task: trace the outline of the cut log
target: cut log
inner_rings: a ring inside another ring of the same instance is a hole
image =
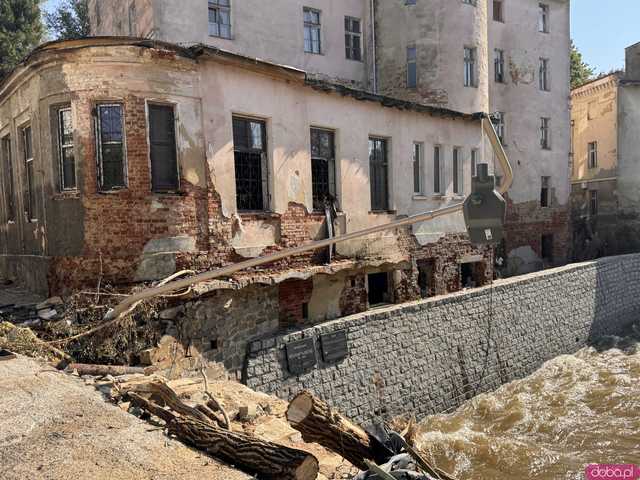
[[[315,442],[342,456],[358,468],[362,470],[367,470],[366,459],[373,460],[377,463],[383,463],[383,459],[375,458],[370,437],[361,427],[352,423],[340,414],[330,408],[328,404],[316,397],[310,392],[306,390],[298,394],[290,403],[286,415],[288,421],[292,427],[300,432],[307,443]]]
[[[269,480],[315,480],[319,471],[319,461],[310,453],[265,441],[244,433],[228,431],[216,426],[208,419],[204,422],[195,419],[188,414],[190,407],[173,403],[171,407],[177,407],[176,413],[161,407],[131,391],[130,396],[135,405],[165,421],[170,434],[191,446],[250,473]],[[185,415],[177,413],[178,411],[185,412]],[[203,414],[194,409],[199,415]]]
[[[88,364],[72,363],[67,366],[68,370],[72,371],[76,370],[79,375],[104,376],[108,375],[115,376],[134,374],[145,374],[145,369],[140,367],[134,367],[118,365],[98,365]]]

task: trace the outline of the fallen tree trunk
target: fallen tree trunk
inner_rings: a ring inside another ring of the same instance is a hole
[[[158,395],[173,411],[165,409],[133,392],[128,393],[135,405],[165,421],[170,434],[193,447],[260,477],[271,480],[315,480],[319,471],[319,461],[310,453],[265,441],[244,433],[228,431],[218,426],[200,410],[188,406],[178,399],[168,386],[153,383],[154,394]]]
[[[383,463],[384,459],[375,457],[369,435],[360,427],[352,423],[340,414],[330,408],[328,404],[316,397],[310,392],[306,390],[298,394],[290,403],[286,413],[287,420],[293,428],[299,431],[306,442],[315,442],[342,456],[358,468],[362,470],[367,470],[366,459],[373,460],[377,463]]]
[[[76,370],[79,375],[104,376],[108,375],[115,376],[134,374],[145,374],[145,368],[139,367],[134,367],[118,365],[97,365],[89,364],[71,363],[66,367],[71,371]]]

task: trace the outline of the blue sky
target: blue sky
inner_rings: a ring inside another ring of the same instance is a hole
[[[624,64],[624,48],[630,45],[640,41],[640,30],[637,26],[640,15],[640,0],[572,0],[572,37],[587,62],[593,66],[597,72],[607,72],[615,68],[622,68]],[[49,9],[61,0],[49,0],[45,3]]]

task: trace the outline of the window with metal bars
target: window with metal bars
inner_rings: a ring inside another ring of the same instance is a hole
[[[372,211],[385,211],[389,209],[388,186],[388,152],[386,139],[376,138],[371,137],[369,141],[370,180],[371,194],[371,207]]]
[[[305,52],[310,53],[319,54],[322,52],[321,39],[321,11],[306,7],[305,7],[303,8],[304,22],[304,46]]]
[[[71,111],[69,107],[58,108],[56,115],[57,148],[60,180],[60,191],[74,191],[77,187],[73,135],[73,125]]]
[[[545,91],[550,91],[549,72],[549,59],[544,58],[540,58],[539,71],[539,86],[540,90]]]
[[[30,124],[20,129],[22,141],[22,151],[25,168],[25,178],[24,187],[25,185],[24,197],[25,215],[27,220],[32,222],[37,220],[36,211],[35,213],[36,203],[34,159],[32,137],[32,130]]]
[[[504,51],[500,49],[495,49],[494,69],[495,79],[496,83],[505,83],[504,55]]]
[[[469,87],[476,87],[476,65],[477,49],[473,47],[464,47],[464,86]]]
[[[540,140],[541,148],[547,150],[551,150],[550,133],[550,119],[542,116],[540,127]]]
[[[170,105],[149,104],[148,108],[149,116],[149,134],[150,154],[152,181],[152,190],[155,192],[173,192],[179,190],[179,179],[177,159],[177,153],[175,129],[175,118],[174,107]]]
[[[230,0],[208,0],[208,11],[209,35],[228,39],[231,38],[231,17]]]
[[[491,117],[492,122],[494,126],[497,137],[504,146],[505,136],[505,116],[504,112],[495,112]]]
[[[97,133],[99,177],[99,184],[101,191],[126,188],[126,158],[124,128],[123,108],[122,104],[102,104],[97,106],[96,129]]]
[[[6,213],[6,222],[12,222],[16,220],[15,194],[14,185],[13,166],[11,142],[11,137],[7,135],[0,140],[0,153],[2,156],[2,163],[4,170],[4,189]]]
[[[345,19],[345,40],[346,58],[351,60],[362,61],[362,43],[361,38],[362,34],[361,25],[361,19],[347,16]]]
[[[265,204],[265,195],[267,191],[266,144],[266,125],[264,121],[239,117],[233,117],[234,152],[237,208],[240,211],[257,211],[264,210]]]
[[[330,202],[334,200],[336,195],[335,168],[335,139],[334,132],[322,129],[311,128],[311,154],[313,207],[315,211],[320,211],[324,210],[326,202]]]

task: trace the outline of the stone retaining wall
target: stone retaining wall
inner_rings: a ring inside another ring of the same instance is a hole
[[[627,255],[563,267],[496,282],[494,286],[461,292],[438,298],[369,311],[289,334],[252,343],[244,373],[245,382],[252,388],[287,399],[302,388],[307,387],[355,420],[366,421],[377,415],[391,416],[414,413],[419,417],[452,409],[479,393],[492,390],[507,382],[530,374],[546,361],[559,355],[573,353],[604,335],[620,333],[638,318],[640,311],[640,255]],[[299,375],[291,374],[288,367],[285,344],[305,338],[313,338],[318,364]],[[335,363],[325,363],[322,359],[320,335],[341,330],[346,332],[349,352],[347,357]]]

